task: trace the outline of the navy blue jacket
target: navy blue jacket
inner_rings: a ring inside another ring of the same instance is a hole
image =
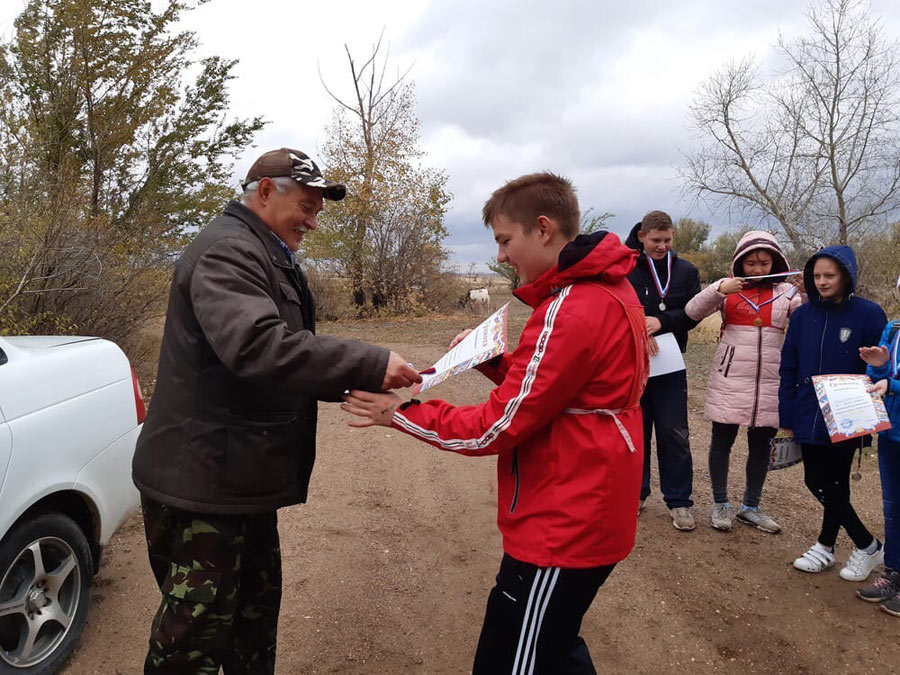
[[[866,369],[873,382],[884,379],[888,379],[888,393],[882,398],[892,425],[892,429],[881,432],[880,436],[885,437],[896,443],[900,443],[900,374],[893,374],[893,363],[890,358],[884,366],[877,368],[870,365]],[[891,355],[900,334],[900,322],[896,321],[888,324],[883,331],[879,345],[886,347]]]
[[[807,444],[831,444],[815,394],[811,377],[822,374],[865,374],[866,365],[859,355],[859,347],[877,345],[887,321],[886,315],[878,304],[854,295],[857,282],[857,263],[855,253],[848,246],[831,246],[821,250],[811,257],[804,268],[804,283],[809,300],[792,314],[783,349],[780,370],[779,409],[781,428],[793,430],[796,442]],[[821,257],[831,257],[845,271],[850,281],[848,295],[839,302],[823,300],[816,290],[813,277],[814,262]]]
[[[641,224],[637,223],[631,231],[625,243],[629,247],[640,251],[640,256],[634,268],[627,278],[634,288],[644,308],[645,315],[658,318],[661,324],[661,328],[658,334],[673,333],[683,353],[686,349],[688,340],[688,331],[697,326],[698,322],[688,317],[684,310],[685,305],[701,290],[699,274],[695,266],[685,259],[681,258],[673,251],[672,270],[672,281],[665,299],[666,310],[659,310],[660,297],[649,268],[650,259],[643,250],[643,245],[637,237]],[[665,286],[665,267],[661,262],[657,267],[662,282]]]

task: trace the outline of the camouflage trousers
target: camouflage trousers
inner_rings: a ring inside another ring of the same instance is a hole
[[[141,497],[151,567],[162,595],[162,601],[153,621],[144,673],[175,675],[217,675],[221,667],[226,675],[271,675],[274,671],[277,624],[281,598],[281,557],[275,512],[251,516],[229,516],[188,512]]]

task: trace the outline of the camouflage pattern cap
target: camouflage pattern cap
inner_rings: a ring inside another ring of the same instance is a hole
[[[254,162],[242,184],[244,188],[251,183],[265,177],[273,178],[278,177],[289,177],[306,186],[323,189],[323,198],[335,201],[342,200],[346,194],[346,189],[343,184],[325,179],[315,162],[307,155],[301,151],[287,148],[281,148],[263,154]]]

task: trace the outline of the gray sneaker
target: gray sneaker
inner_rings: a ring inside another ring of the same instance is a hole
[[[882,610],[896,617],[900,617],[900,593],[894,595],[894,596],[883,601],[880,606]]]
[[[900,593],[900,571],[885,568],[881,575],[869,586],[856,590],[857,597],[868,602],[882,602]]]
[[[754,526],[765,532],[775,534],[781,532],[781,526],[773,519],[756,507],[751,508],[741,508],[736,517],[737,520],[743,523]]]
[[[733,509],[730,504],[726,503],[714,503],[711,516],[711,520],[713,528],[723,531],[732,531],[734,514]]]
[[[692,513],[688,507],[676,507],[670,509],[670,514],[673,519],[673,526],[677,529],[683,531],[695,530],[695,522]]]

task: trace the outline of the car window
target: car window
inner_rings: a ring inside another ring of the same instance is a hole
[[[0,365],[7,363],[8,359],[8,358],[4,351],[0,347]]]

